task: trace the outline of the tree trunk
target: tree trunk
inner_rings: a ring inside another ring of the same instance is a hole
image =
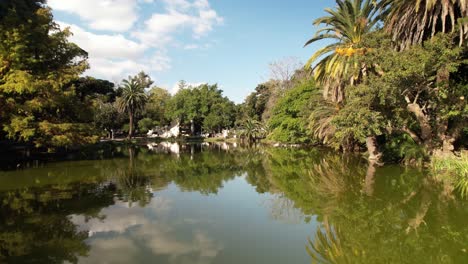
[[[133,169],[135,164],[134,161],[135,151],[133,147],[129,147],[128,149],[129,157],[129,169]]]
[[[407,106],[408,111],[414,114],[416,117],[421,128],[421,138],[426,145],[428,144],[432,136],[432,128],[429,123],[429,119],[423,112],[420,106],[416,103],[409,103]]]
[[[372,196],[374,192],[375,178],[376,169],[377,165],[375,161],[370,161],[368,167],[366,175],[364,189],[364,193],[368,195],[368,196]]]
[[[378,151],[377,145],[376,138],[375,136],[370,136],[366,138],[366,144],[369,155],[369,161],[372,162],[378,163],[382,154]]]
[[[462,126],[458,126],[454,128],[453,127],[449,133],[448,129],[448,121],[438,119],[437,122],[439,124],[437,128],[437,136],[440,141],[442,144],[441,149],[437,150],[439,155],[450,155],[454,153],[455,148],[454,144],[457,138],[459,138]]]
[[[131,111],[129,111],[129,128],[128,139],[131,139],[133,136],[133,129],[134,123],[133,125],[134,121],[133,112]]]

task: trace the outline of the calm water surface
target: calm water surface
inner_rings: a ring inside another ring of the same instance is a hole
[[[452,194],[450,187],[430,177],[425,177],[425,172],[392,166],[378,168],[368,167],[366,161],[317,150],[296,150],[260,148],[245,149],[226,144],[212,145],[192,145],[161,144],[137,148],[114,146],[101,151],[101,159],[25,164],[17,170],[0,171],[0,263],[270,263],[468,263],[468,203]]]

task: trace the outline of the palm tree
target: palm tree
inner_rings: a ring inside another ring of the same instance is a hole
[[[338,6],[334,9],[326,8],[325,10],[329,15],[317,19],[312,23],[317,26],[323,24],[324,26],[316,32],[315,36],[304,45],[306,46],[324,39],[334,40],[334,42],[316,51],[309,60],[305,67],[309,67],[319,59],[321,59],[313,68],[315,80],[323,86],[325,98],[329,98],[330,93],[332,102],[340,102],[344,100],[344,86],[349,83],[353,84],[360,77],[355,74],[350,74],[361,67],[358,61],[359,56],[368,52],[365,48],[356,47],[362,42],[363,38],[374,29],[379,20],[377,4],[371,0],[336,0]]]
[[[129,130],[128,137],[130,140],[133,136],[134,122],[135,114],[139,111],[143,110],[147,100],[147,95],[145,94],[144,87],[137,79],[129,76],[127,80],[123,80],[121,87],[122,89],[122,94],[117,100],[117,106],[120,112],[127,112],[129,117]]]
[[[337,142],[334,137],[336,132],[336,128],[332,122],[334,117],[338,114],[339,108],[337,104],[327,100],[325,100],[318,90],[312,95],[311,100],[314,107],[310,114],[309,119],[309,128],[312,130],[313,136],[321,142],[332,146],[338,149],[340,145],[341,147],[341,142]]]
[[[246,137],[249,143],[255,142],[254,141],[261,135],[262,129],[262,127],[260,122],[254,119],[248,119],[244,122],[243,126],[244,128],[241,134],[241,136]]]
[[[423,41],[433,37],[437,32],[458,32],[459,36],[460,46],[468,37],[468,22],[466,18],[468,17],[468,0],[385,0],[381,3],[387,15],[385,26],[386,30],[392,34],[392,39],[400,44],[400,49],[404,49],[414,44],[421,44]]]

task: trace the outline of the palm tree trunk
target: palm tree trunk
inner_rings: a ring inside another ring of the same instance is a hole
[[[129,128],[128,139],[131,139],[133,136],[133,130],[134,124],[133,124],[134,122],[133,111],[129,111]]]

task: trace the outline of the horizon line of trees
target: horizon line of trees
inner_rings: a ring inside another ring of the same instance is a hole
[[[44,0],[8,0],[0,2],[0,107],[1,139],[32,143],[37,147],[53,148],[85,145],[95,142],[102,136],[118,130],[128,132],[128,138],[156,127],[166,127],[176,120],[198,134],[219,132],[225,128],[242,127],[242,136],[253,142],[260,137],[275,142],[317,144],[325,145],[341,151],[367,151],[370,160],[377,162],[381,160],[415,162],[423,160],[433,154],[448,153],[467,146],[468,109],[465,98],[468,93],[467,66],[468,10],[465,1],[408,0],[336,0],[337,7],[325,9],[326,15],[315,20],[313,24],[320,27],[306,45],[327,39],[332,41],[314,53],[304,66],[292,57],[270,64],[271,78],[267,82],[259,84],[243,103],[237,105],[228,99],[216,85],[205,84],[191,88],[182,81],[178,92],[172,96],[167,90],[157,87],[148,75],[142,72],[115,85],[109,81],[80,76],[89,68],[86,51],[67,40],[72,33],[68,29],[60,30]]]

